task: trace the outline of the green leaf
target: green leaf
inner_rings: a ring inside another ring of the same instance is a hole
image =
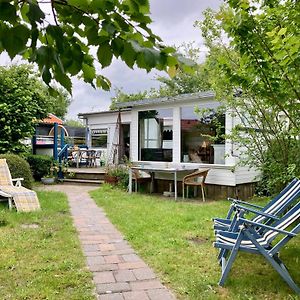
[[[52,77],[48,67],[44,66],[42,72],[42,77],[44,82],[48,85],[50,82]]]
[[[101,75],[98,75],[96,79],[96,83],[97,87],[101,88],[107,91],[109,91],[111,87],[111,82],[105,77]]]
[[[64,48],[63,43],[64,38],[62,29],[58,26],[48,25],[46,29],[47,34],[48,34],[55,40],[58,52],[63,52]]]
[[[5,1],[1,1],[0,4],[0,20],[7,21],[12,23],[16,21],[17,18],[15,6]]]
[[[159,53],[157,53],[153,50],[149,49],[145,49],[143,52],[145,64],[146,64],[146,69],[148,70],[155,67],[157,63],[159,55]]]
[[[168,73],[171,78],[174,78],[176,76],[177,72],[177,68],[174,66],[168,68]]]
[[[58,81],[63,87],[65,87],[67,91],[71,94],[72,94],[72,83],[70,79],[66,74],[61,72],[59,69],[55,69],[54,72],[54,79]]]
[[[68,0],[68,5],[74,6],[78,8],[82,8],[85,9],[89,7],[89,1],[87,0]]]
[[[135,51],[133,49],[130,43],[126,42],[124,44],[124,48],[123,52],[121,56],[122,60],[126,63],[128,67],[132,68],[135,62],[136,56],[137,55]]]
[[[110,65],[112,60],[112,56],[113,56],[110,46],[108,43],[104,43],[106,44],[101,44],[98,49],[97,54],[98,59],[103,68]]]
[[[6,38],[2,40],[3,46],[8,53],[11,58],[15,57],[15,56],[26,48],[26,44],[30,35],[30,30],[26,27],[23,25],[18,25],[15,27],[11,28],[7,30],[7,34]]]
[[[91,83],[96,76],[96,72],[94,66],[91,66],[87,64],[83,63],[82,66],[83,76],[85,81]]]
[[[287,29],[288,28],[281,28],[277,34],[280,35],[284,35],[286,33]]]
[[[124,49],[124,44],[123,40],[119,38],[116,38],[112,40],[111,47],[115,56],[118,57],[121,55]]]
[[[27,16],[31,22],[32,23],[39,22],[37,23],[42,23],[43,19],[45,18],[45,14],[43,12],[40,8],[38,4],[31,2],[29,2],[29,10],[27,14]]]
[[[99,41],[98,40],[99,36],[98,35],[98,28],[95,23],[95,25],[89,28],[86,32],[86,36],[90,45],[98,45]]]
[[[103,0],[92,0],[90,4],[90,7],[94,9],[100,10],[104,10],[105,8],[105,2],[107,1]]]
[[[102,27],[110,36],[114,34],[116,32],[116,28],[111,22],[103,21],[102,23]]]

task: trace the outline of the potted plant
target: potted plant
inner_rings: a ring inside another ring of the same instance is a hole
[[[59,167],[57,163],[55,162],[54,161],[51,165],[51,166],[47,175],[41,178],[42,183],[47,184],[52,184],[56,181],[58,170],[59,172]]]
[[[108,183],[114,185],[120,184],[122,186],[126,186],[126,182],[128,185],[128,169],[126,166],[122,165],[108,165],[106,168],[106,172],[104,178],[105,183]]]

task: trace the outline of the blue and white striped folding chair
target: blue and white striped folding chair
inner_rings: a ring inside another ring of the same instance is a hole
[[[296,293],[300,294],[300,289],[293,280],[283,262],[279,258],[279,252],[281,248],[287,244],[289,240],[297,235],[300,231],[300,201],[295,206],[290,209],[281,219],[277,221],[271,226],[248,220],[242,218],[239,220],[240,224],[238,232],[220,231],[216,231],[216,242],[214,243],[214,247],[227,250],[231,254],[221,257],[222,273],[219,285],[223,286],[238,252],[240,250],[255,254],[261,254],[274,268],[279,274]],[[265,229],[261,235],[260,235],[256,229],[257,227],[261,227]],[[284,237],[277,241],[273,246],[272,243],[279,235]],[[288,227],[293,228],[289,231],[285,231]]]
[[[276,220],[300,195],[300,180],[296,178],[290,183],[275,197],[264,207],[250,203],[234,199],[230,199],[232,203],[228,212],[226,219],[218,218],[213,218],[214,224],[214,230],[225,230],[234,231],[238,224],[236,224],[236,220],[238,216],[241,217],[246,212],[250,212],[256,214],[252,221],[262,223],[271,224],[273,220]]]

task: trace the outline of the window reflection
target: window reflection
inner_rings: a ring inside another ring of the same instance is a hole
[[[173,126],[172,109],[160,109],[158,110],[143,111],[139,112],[139,159],[147,161],[172,161],[173,133]]]
[[[181,107],[181,161],[184,162],[204,163],[215,164],[225,164],[225,151],[224,138],[220,137],[225,134],[225,115],[217,111],[217,106],[211,106],[207,111],[207,112],[201,115],[195,113],[195,107]]]

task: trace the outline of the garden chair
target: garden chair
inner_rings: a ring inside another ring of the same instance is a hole
[[[188,190],[189,186],[194,186],[194,194],[196,197],[197,191],[197,186],[199,186],[201,187],[202,195],[203,202],[205,202],[205,193],[204,188],[205,184],[205,180],[209,171],[209,169],[205,170],[199,170],[190,174],[186,175],[183,179],[182,184],[182,196],[184,200],[185,194],[185,186],[187,186],[187,197],[189,192]]]
[[[21,182],[23,178],[12,179],[8,166],[5,159],[0,159],[0,196],[7,198],[9,203],[10,210],[14,204],[17,210],[17,211],[21,211],[25,212],[39,210],[40,206],[39,201],[35,192],[21,186]],[[12,182],[16,182],[15,186]]]
[[[242,217],[244,213],[249,212],[253,213],[255,215],[251,221],[262,223],[271,222],[275,220],[281,214],[300,196],[300,180],[296,178],[290,183],[275,197],[264,207],[235,199],[228,198],[232,203],[225,219],[221,218],[214,218],[214,230],[228,230],[233,231],[237,226],[236,219],[237,221],[237,216]]]
[[[135,183],[135,192],[139,191],[138,190],[138,185],[141,183],[150,183],[151,181],[152,180],[150,175],[145,172],[143,172],[139,170],[133,169],[132,172],[132,179]]]
[[[296,293],[300,294],[300,289],[293,280],[284,264],[279,258],[279,251],[288,243],[291,238],[295,237],[300,230],[300,201],[295,206],[290,209],[282,218],[278,220],[271,226],[241,218],[240,221],[241,225],[238,232],[220,231],[216,231],[216,241],[213,246],[222,250],[229,250],[230,255],[223,256],[221,260],[222,274],[219,283],[223,287],[233,263],[239,251],[244,251],[249,253],[262,255],[273,267],[286,282]],[[265,229],[261,235],[256,230],[257,226]],[[290,231],[285,230],[289,227]],[[275,240],[277,241],[272,245]]]

